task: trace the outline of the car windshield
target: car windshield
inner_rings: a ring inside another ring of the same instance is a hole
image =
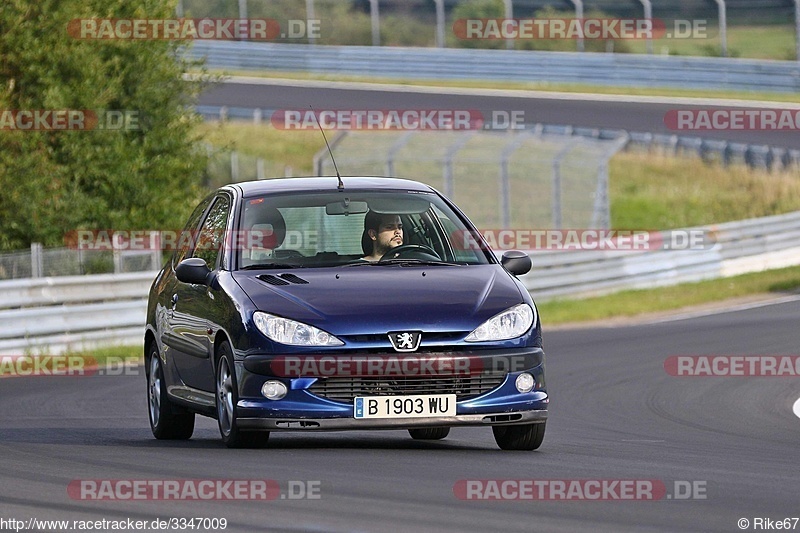
[[[434,193],[414,191],[355,191],[340,192],[298,192],[248,197],[243,200],[238,225],[238,264],[240,269],[360,266],[377,266],[393,264],[454,264],[465,265],[488,264],[491,256],[479,246],[475,229],[454,212],[442,198]],[[366,230],[373,222],[381,225],[382,235]],[[385,240],[386,248],[373,244]],[[394,253],[382,255],[387,248]]]

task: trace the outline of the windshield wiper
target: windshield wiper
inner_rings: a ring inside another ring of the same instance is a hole
[[[445,261],[425,260],[415,259],[393,259],[383,262],[396,262],[399,264],[404,263],[413,265],[436,266],[463,266],[463,263],[460,263]]]
[[[265,263],[259,264],[249,265],[241,268],[241,270],[278,269],[283,269],[302,268],[302,265],[285,263]]]
[[[359,266],[385,266],[390,265],[413,266],[423,265],[426,266],[463,266],[463,263],[459,263],[443,261],[422,260],[416,259],[388,259],[388,260],[372,262],[368,261],[349,263],[342,265],[346,267]]]

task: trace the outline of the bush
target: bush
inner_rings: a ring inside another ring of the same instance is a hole
[[[75,229],[147,229],[179,226],[200,193],[199,181],[206,164],[204,154],[196,150],[195,126],[199,119],[187,109],[200,85],[181,79],[187,65],[176,59],[177,43],[162,41],[78,40],[67,35],[68,22],[76,18],[165,18],[174,17],[172,1],[160,0],[5,0],[0,13],[0,77],[0,110],[114,110],[130,112],[138,119],[139,128],[130,130],[52,131],[2,131],[0,140],[0,249],[24,248],[34,240],[50,246],[62,244],[64,232]]]

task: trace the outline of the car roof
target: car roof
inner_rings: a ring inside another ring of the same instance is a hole
[[[241,191],[243,197],[250,197],[279,192],[290,192],[313,191],[322,192],[327,190],[336,191],[338,186],[337,176],[324,176],[320,177],[279,178],[242,182],[228,185],[222,188],[238,187]],[[387,177],[343,176],[344,191],[351,189],[363,190],[367,189],[386,190],[399,189],[429,192],[435,192],[430,186],[413,180]]]

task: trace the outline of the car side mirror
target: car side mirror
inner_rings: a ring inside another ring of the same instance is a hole
[[[524,252],[516,250],[510,250],[503,253],[501,260],[503,267],[511,273],[518,276],[528,273],[532,267],[532,262],[529,256]]]
[[[176,276],[179,281],[192,284],[201,284],[208,285],[212,280],[212,273],[205,261],[201,258],[197,257],[182,260],[175,269]]]

